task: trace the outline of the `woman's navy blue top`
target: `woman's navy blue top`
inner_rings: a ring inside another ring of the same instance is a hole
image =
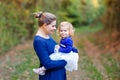
[[[49,39],[46,39],[36,35],[34,38],[33,45],[35,51],[38,57],[40,62],[40,66],[43,66],[47,69],[45,75],[41,76],[43,75],[39,75],[39,80],[67,80],[66,77],[66,71],[64,67],[65,67],[66,63],[66,61],[64,60],[51,60],[49,56],[51,54],[54,52],[54,48],[57,43],[50,37]]]

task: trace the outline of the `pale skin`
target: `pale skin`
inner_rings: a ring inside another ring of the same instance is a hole
[[[69,37],[69,32],[70,34],[69,29],[69,27],[65,25],[61,27],[60,28],[60,32],[59,33],[61,38],[64,38]]]
[[[40,27],[39,28],[36,34],[37,35],[38,35],[44,38],[48,39],[49,38],[49,34],[52,34],[56,29],[56,21],[53,21],[52,23],[48,25],[46,24],[44,24]]]

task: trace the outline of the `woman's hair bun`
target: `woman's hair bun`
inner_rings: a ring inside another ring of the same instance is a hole
[[[36,12],[32,14],[36,17],[34,18],[40,18],[42,16],[43,12],[41,10],[40,12]]]

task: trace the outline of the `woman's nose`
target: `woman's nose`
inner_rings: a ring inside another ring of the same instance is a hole
[[[54,27],[54,30],[56,30],[56,27]]]

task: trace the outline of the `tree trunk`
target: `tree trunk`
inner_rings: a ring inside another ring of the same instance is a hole
[[[108,36],[107,36],[104,38],[102,38],[106,41],[104,41],[105,45],[105,48],[109,51],[113,53],[116,53],[116,51],[119,51],[120,41],[120,0],[105,0],[106,2],[107,8],[106,6],[106,11],[105,16],[101,19],[103,20],[104,30],[102,31],[106,32],[103,34],[106,34],[107,31]]]
[[[120,36],[120,0],[106,0],[107,8],[107,10],[105,15],[106,15],[104,19],[105,19],[105,24],[104,22],[105,30],[110,31],[110,39],[111,37],[113,41],[113,38],[115,40],[119,40]]]

